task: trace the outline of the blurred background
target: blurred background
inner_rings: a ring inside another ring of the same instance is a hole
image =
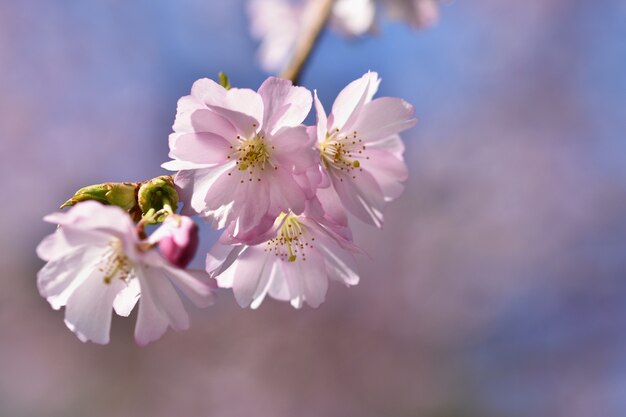
[[[321,308],[297,310],[269,299],[256,311],[240,309],[226,291],[212,309],[191,309],[193,328],[180,334],[170,331],[159,341],[141,349],[133,342],[134,319],[114,318],[110,345],[82,344],[63,324],[62,311],[54,311],[36,290],[36,271],[44,265],[35,255],[34,246],[54,228],[40,220],[82,186],[107,181],[142,180],[161,174],[178,97],[187,95],[194,80],[226,71],[234,84],[256,89],[266,76],[258,67],[243,0],[124,1],[0,0],[0,171],[4,201],[0,209],[2,235],[0,309],[0,416],[100,416],[445,417],[621,417],[626,415],[626,5],[623,0],[452,1],[442,5],[439,25],[419,33],[400,23],[382,23],[378,34],[354,41],[326,32],[302,80],[328,107],[342,87],[368,70],[378,70],[383,80],[379,95],[400,96],[415,105],[421,124],[404,134],[410,177],[403,197],[389,205],[382,232],[354,221],[356,239],[372,257],[359,260],[362,282],[354,288],[332,285]],[[218,233],[203,227],[203,248],[194,262],[198,267]]]

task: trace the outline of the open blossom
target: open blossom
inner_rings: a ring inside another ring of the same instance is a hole
[[[301,308],[304,302],[313,307],[317,307],[324,301],[329,279],[338,281],[348,285],[355,285],[360,281],[356,271],[354,255],[360,251],[351,242],[351,236],[347,228],[340,228],[323,220],[318,214],[312,214],[308,208],[305,214],[282,213],[276,220],[274,227],[266,233],[265,238],[255,245],[230,245],[216,244],[207,257],[207,270],[216,276],[219,287],[232,288],[237,302],[243,307],[257,308],[267,295],[278,300],[289,301],[296,308]]]
[[[407,177],[407,170],[402,156],[404,147],[398,133],[411,127],[416,123],[413,107],[402,99],[386,97],[373,99],[380,82],[377,73],[370,72],[352,82],[341,91],[334,102],[331,113],[327,116],[316,94],[315,105],[317,114],[316,137],[321,156],[321,164],[332,186],[318,191],[318,197],[322,203],[328,217],[340,224],[345,224],[346,220],[342,206],[361,220],[381,227],[383,220],[383,210],[386,203],[398,197],[403,191],[402,183]]]
[[[261,42],[258,53],[261,67],[267,71],[281,71],[290,60],[299,41],[307,32],[319,6],[319,0],[250,0],[248,4],[252,36]],[[376,10],[374,0],[337,0],[333,6],[330,19],[330,24],[334,29],[347,36],[360,36],[372,30],[374,26]]]
[[[169,264],[158,252],[148,249],[148,243],[139,239],[133,223],[123,210],[114,206],[105,206],[93,201],[86,201],[78,204],[65,213],[56,213],[46,216],[43,220],[59,225],[58,229],[43,240],[37,248],[37,254],[48,263],[39,271],[37,283],[40,294],[45,297],[55,310],[65,306],[65,323],[81,340],[104,344],[109,342],[112,308],[119,316],[128,316],[139,299],[139,310],[135,333],[136,342],[142,345],[158,339],[169,327],[179,330],[188,329],[189,318],[176,289],[184,294],[199,307],[209,306],[213,300],[213,287],[206,274],[183,270]]]
[[[231,223],[233,238],[243,239],[271,227],[274,218],[281,212],[289,209],[295,213],[304,211],[305,201],[314,195],[316,184],[311,179],[317,172],[317,156],[305,126],[301,125],[311,108],[312,98],[308,89],[292,86],[291,81],[270,77],[261,86],[257,92],[249,89],[226,89],[212,80],[202,79],[195,82],[190,95],[180,99],[173,133],[169,139],[171,161],[162,165],[167,169],[178,171],[175,178],[187,211],[194,211],[220,229]]]

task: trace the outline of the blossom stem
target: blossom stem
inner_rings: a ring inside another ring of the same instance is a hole
[[[319,38],[329,19],[335,0],[319,0],[318,8],[314,12],[315,16],[312,20],[308,29],[300,41],[296,46],[295,52],[291,61],[280,76],[282,78],[291,80],[295,84],[297,84],[302,72],[308,61],[316,45]]]

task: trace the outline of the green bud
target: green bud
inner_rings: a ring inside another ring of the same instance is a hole
[[[228,90],[231,88],[231,85],[228,77],[224,72],[220,72],[218,75],[219,80],[219,84],[223,87]]]
[[[142,183],[139,188],[138,195],[138,203],[144,219],[148,219],[156,213],[162,210],[165,211],[149,223],[161,223],[168,215],[172,214],[177,210],[178,200],[178,194],[176,190],[171,176],[160,176]]]
[[[72,198],[65,202],[60,208],[71,206],[83,201],[94,200],[104,204],[117,206],[127,211],[131,211],[136,205],[136,190],[139,184],[130,182],[122,183],[116,183],[110,182],[100,184],[92,185],[79,189]]]

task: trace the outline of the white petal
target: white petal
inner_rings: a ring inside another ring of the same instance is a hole
[[[264,252],[261,246],[251,247],[242,253],[234,265],[235,269],[234,275],[233,290],[236,300],[241,307],[247,307],[255,298],[260,296],[266,290],[267,280],[269,277],[269,270],[265,272],[265,268],[271,269],[271,264],[274,262],[273,255],[268,252]]]
[[[206,307],[213,304],[215,300],[214,291],[216,287],[215,281],[211,279],[209,275],[205,271],[193,270],[185,270],[169,266],[165,266],[166,273],[175,287],[179,289],[182,293],[198,307]]]
[[[114,300],[113,305],[115,312],[119,315],[124,317],[128,317],[137,303],[141,294],[140,289],[139,280],[135,277],[130,280],[127,286],[118,293]]]
[[[178,295],[170,282],[160,270],[146,270],[140,267],[135,269],[141,285],[141,297],[137,322],[135,330],[135,340],[140,345],[145,345],[160,338],[170,325],[174,330],[186,330],[189,326],[189,318]]]
[[[47,300],[55,310],[67,304],[69,298],[79,285],[90,276],[95,268],[101,254],[103,250],[96,248],[78,248],[53,261],[48,262],[37,274],[37,285],[41,296],[47,299]]]
[[[102,272],[95,268],[91,273],[73,293],[68,299],[65,314],[65,323],[78,337],[83,342],[90,341],[100,344],[105,344],[109,342],[109,337],[113,302],[118,293],[125,287],[121,280],[115,279],[108,284],[104,282]]]

